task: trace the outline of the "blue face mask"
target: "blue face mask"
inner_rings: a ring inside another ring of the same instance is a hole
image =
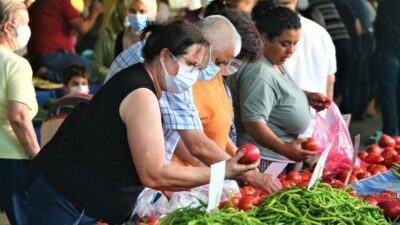
[[[133,14],[132,15],[128,15],[128,20],[130,24],[134,29],[138,31],[142,31],[147,25],[148,18],[147,15],[137,14],[139,15]]]
[[[219,67],[212,62],[211,57],[211,46],[209,49],[209,53],[210,55],[208,64],[206,68],[205,68],[199,73],[198,80],[202,81],[206,81],[211,79],[215,77],[219,71],[220,69]]]

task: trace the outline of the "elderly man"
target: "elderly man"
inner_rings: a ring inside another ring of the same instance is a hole
[[[208,166],[214,163],[230,158],[230,155],[223,150],[215,143],[207,137],[203,131],[198,112],[193,103],[192,89],[181,94],[172,94],[163,92],[160,102],[160,107],[163,119],[163,123],[166,151],[166,159],[170,160],[180,137],[182,141],[180,144],[186,146],[192,156],[204,164]],[[205,32],[205,37],[209,39],[211,51],[211,60],[205,70],[210,72],[201,72],[199,79],[203,80],[211,80],[221,69],[221,73],[226,73],[226,66],[230,61],[233,56],[239,53],[241,45],[240,37],[231,23],[225,18],[218,16],[212,16],[205,18],[202,22],[202,31],[208,31],[213,30],[212,35],[207,35]],[[116,72],[142,60],[141,55],[141,49],[144,43],[137,43],[124,51],[118,56],[112,65],[106,80],[110,79]],[[267,174],[252,172],[244,175],[243,179],[257,187],[266,191],[272,192],[277,190],[281,187],[279,181]],[[218,68],[211,72],[211,64],[215,64]],[[197,164],[193,161],[192,164]]]

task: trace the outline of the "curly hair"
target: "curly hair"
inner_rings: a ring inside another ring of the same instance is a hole
[[[252,17],[255,22],[256,26],[258,30],[262,35],[266,35],[268,39],[272,39],[276,37],[281,35],[285,30],[297,30],[301,28],[300,18],[297,13],[285,7],[281,7],[276,5],[276,1],[259,1],[254,8],[252,12]]]

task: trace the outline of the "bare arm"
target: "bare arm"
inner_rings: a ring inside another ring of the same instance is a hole
[[[198,167],[202,166],[206,166],[206,165],[202,163],[199,159],[193,156],[186,147],[181,139],[180,139],[175,149],[174,154],[180,158],[178,159],[180,159],[185,162],[188,163],[193,166],[198,166]]]
[[[186,190],[190,188],[208,183],[210,176],[210,169],[207,167],[182,167],[166,163],[164,142],[160,111],[158,101],[154,94],[146,89],[142,88],[134,91],[127,96],[122,102],[119,109],[121,117],[127,128],[127,137],[135,167],[141,181],[147,187],[159,190],[170,191],[177,191]],[[241,150],[238,154],[227,162],[225,178],[231,178],[250,170],[255,169],[255,165],[243,165],[236,163],[243,154]]]
[[[23,148],[27,154],[30,158],[34,158],[40,150],[40,146],[39,146],[33,126],[32,122],[28,114],[28,108],[25,104],[15,101],[8,101],[8,119],[14,132]]]
[[[329,74],[327,78],[327,88],[326,90],[327,96],[329,99],[333,99],[334,91],[335,75],[331,74]]]
[[[192,155],[199,159],[205,164],[209,166],[217,162],[229,159],[231,156],[223,150],[218,147],[215,143],[206,136],[202,130],[177,130],[180,136],[185,145]]]
[[[228,138],[228,142],[226,147],[226,151],[229,155],[233,155],[235,154],[237,150],[237,146],[236,145],[231,139],[232,138]]]
[[[302,161],[311,155],[315,154],[315,153],[301,149],[301,144],[302,140],[298,139],[288,143],[283,142],[282,140],[277,137],[264,121],[243,121],[244,126],[257,143],[264,147],[269,149],[290,159],[298,162]]]
[[[101,2],[97,0],[95,0],[92,4],[90,8],[90,13],[88,17],[86,18],[80,17],[73,20],[69,22],[73,29],[80,34],[84,34],[88,32],[93,26],[98,16],[102,13],[103,9],[103,6]]]

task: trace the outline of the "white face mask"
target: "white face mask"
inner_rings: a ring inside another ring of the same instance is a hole
[[[70,93],[78,93],[89,94],[89,86],[87,85],[80,85],[76,86],[72,86],[70,89]]]
[[[27,25],[21,25],[17,26],[11,23],[16,29],[17,35],[11,38],[17,50],[24,48],[27,45],[31,35],[31,30],[29,26]]]
[[[160,57],[160,61],[165,75],[166,88],[168,92],[175,93],[181,93],[186,91],[190,89],[197,79],[200,71],[193,68],[183,64],[177,61],[176,57],[171,54],[171,55],[175,62],[179,63],[179,67],[178,72],[176,76],[170,76],[167,71],[165,65],[161,59]]]

